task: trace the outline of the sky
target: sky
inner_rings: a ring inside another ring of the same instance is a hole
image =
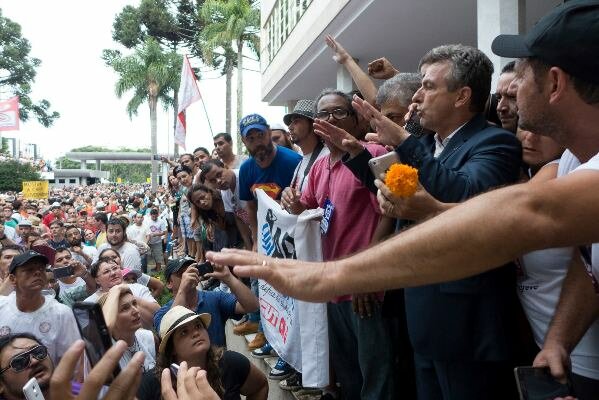
[[[53,160],[74,148],[89,145],[109,147],[150,148],[150,123],[147,103],[141,105],[137,116],[129,118],[125,108],[130,96],[125,94],[122,99],[117,99],[114,89],[118,77],[101,59],[102,49],[120,49],[126,54],[127,50],[112,40],[112,24],[116,15],[127,5],[137,6],[141,0],[68,1],[64,0],[41,1],[37,0],[0,0],[2,15],[21,25],[22,35],[30,41],[31,49],[30,56],[38,58],[43,62],[38,69],[31,96],[34,101],[45,99],[51,103],[51,110],[58,111],[61,115],[50,128],[44,128],[33,117],[26,123],[21,122],[19,131],[2,132],[3,137],[15,137],[19,139],[22,148],[29,143],[36,143],[43,158]],[[205,70],[198,83],[214,133],[225,131],[225,80],[218,72],[202,66],[192,59],[192,66]],[[255,112],[261,113],[269,122],[281,122],[285,111],[283,107],[271,107],[260,101],[260,73],[245,69],[244,74],[244,114]],[[188,107],[187,120],[187,151],[202,145],[211,150],[213,145],[205,111],[199,101]],[[173,154],[173,119],[172,110],[165,112],[159,106],[158,122],[158,153],[163,154]],[[233,114],[232,121],[233,127],[235,122],[235,104],[236,78],[234,74],[232,92]],[[259,63],[245,59],[244,64],[248,69],[259,71]],[[2,93],[3,99],[9,96]]]

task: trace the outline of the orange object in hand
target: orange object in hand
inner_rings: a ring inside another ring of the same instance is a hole
[[[405,164],[393,163],[387,172],[385,178],[385,184],[395,196],[406,197],[412,196],[416,192],[418,184],[418,170],[408,165]]]

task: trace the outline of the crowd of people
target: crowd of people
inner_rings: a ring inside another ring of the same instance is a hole
[[[249,156],[234,153],[229,132],[214,136],[214,151],[201,147],[174,160],[161,159],[169,165],[168,184],[153,193],[144,185],[101,184],[52,190],[49,199],[29,200],[17,192],[0,195],[0,399],[22,399],[25,382],[35,377],[46,399],[90,398],[189,399],[266,399],[271,381],[283,389],[326,399],[517,399],[514,366],[541,366],[567,389],[558,395],[581,399],[599,399],[599,286],[593,222],[599,136],[593,132],[599,120],[597,44],[599,3],[589,0],[568,1],[543,18],[526,37],[501,35],[493,42],[494,53],[519,59],[503,66],[495,89],[491,94],[492,63],[482,51],[466,45],[442,45],[425,53],[415,73],[400,72],[385,58],[374,60],[365,72],[334,37],[325,38],[335,60],[349,71],[358,90],[352,93],[326,88],[312,99],[301,99],[277,124],[253,113],[239,120],[239,133]],[[331,384],[322,388],[303,387],[302,376],[281,357],[267,375],[241,354],[227,348],[225,324],[235,319],[234,334],[256,334],[248,346],[253,358],[278,356],[262,331],[257,277],[266,280],[283,293],[302,300],[326,301]],[[256,189],[261,189],[291,215],[318,208],[326,210],[321,225],[323,264],[259,255]],[[72,308],[80,301],[99,304],[113,345],[95,366],[83,357],[84,347]],[[370,159],[390,154],[418,171],[419,187],[413,196],[400,196],[368,167]],[[116,364],[121,372],[108,384]],[[405,122],[418,120],[418,129]]]

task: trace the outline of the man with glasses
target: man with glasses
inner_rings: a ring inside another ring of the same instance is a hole
[[[23,386],[32,378],[36,378],[38,384],[42,392],[43,397],[49,400],[48,393],[50,383],[50,379],[54,370],[53,360],[49,357],[48,349],[35,335],[28,333],[18,333],[4,336],[0,340],[0,395],[2,399],[10,400],[25,399],[23,392]]]
[[[41,341],[48,349],[50,357],[54,362],[58,362],[61,357],[72,343],[79,338],[78,329],[73,315],[69,307],[59,303],[53,297],[44,297],[41,291],[47,287],[46,267],[49,259],[45,256],[31,250],[15,256],[9,267],[9,277],[16,290],[8,296],[0,297],[0,337],[19,332],[29,332],[37,334]]]

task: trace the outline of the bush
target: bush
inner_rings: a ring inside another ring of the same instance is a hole
[[[32,165],[25,163],[21,163],[14,160],[9,160],[5,161],[0,161],[0,191],[13,191],[18,192],[22,191],[22,181],[34,181],[41,180],[40,174],[36,171]]]

